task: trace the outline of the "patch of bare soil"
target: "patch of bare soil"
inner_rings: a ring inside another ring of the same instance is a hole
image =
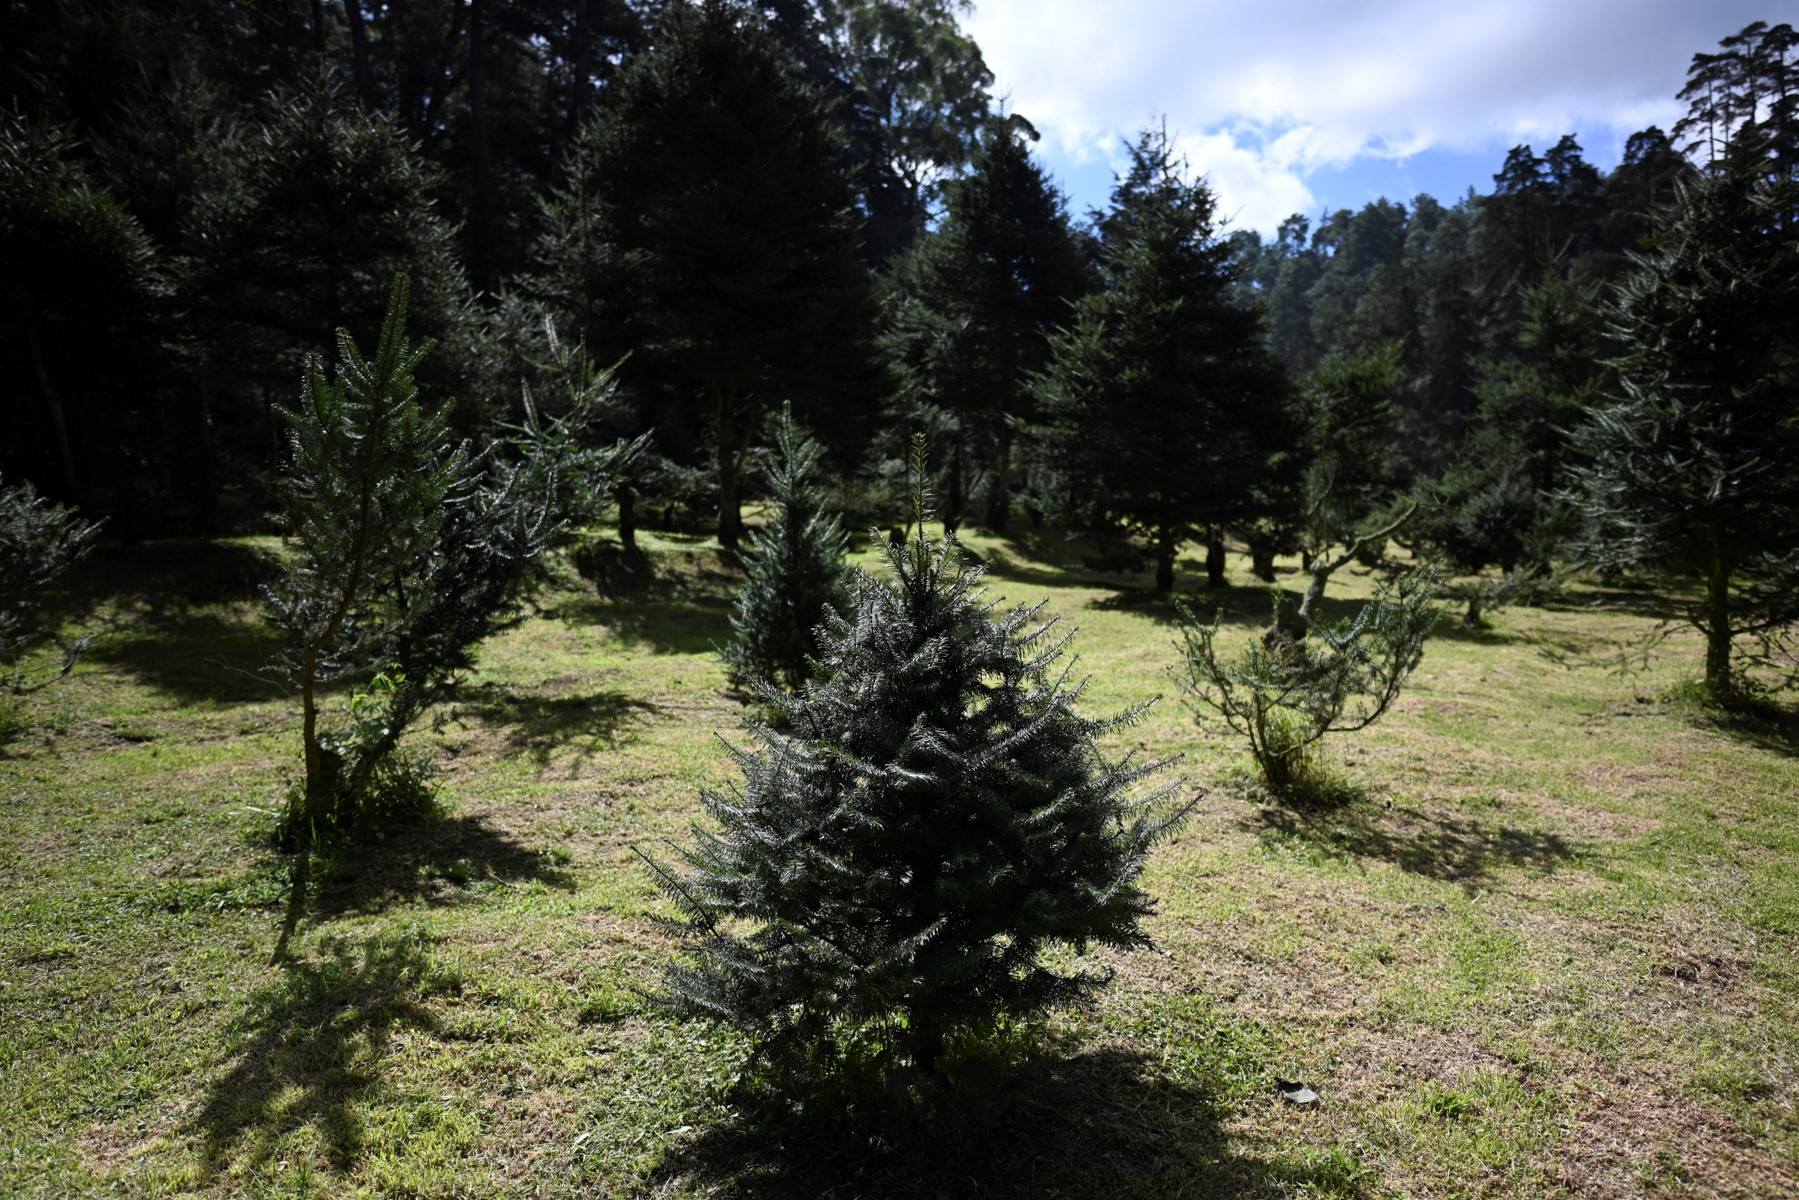
[[[1601,1200],[1662,1194],[1762,1200],[1799,1195],[1799,1176],[1758,1149],[1751,1138],[1720,1114],[1679,1095],[1667,1082],[1643,1075],[1635,1078],[1614,1078],[1584,1096],[1557,1163],[1556,1180],[1577,1196]]]

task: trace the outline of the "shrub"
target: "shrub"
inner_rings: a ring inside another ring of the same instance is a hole
[[[839,519],[821,512],[821,497],[812,480],[823,449],[804,435],[788,407],[777,424],[776,453],[770,474],[775,511],[769,526],[750,531],[745,563],[748,577],[738,596],[732,619],[733,638],[723,651],[734,684],[743,688],[769,681],[794,691],[807,680],[819,649],[818,630],[829,608],[841,606],[846,596],[847,571],[844,562],[848,543]]]
[[[53,615],[56,584],[70,567],[90,552],[100,525],[83,521],[75,510],[48,503],[27,482],[0,489],[0,689],[17,695],[31,684],[22,664],[25,655],[45,641],[56,641]],[[66,675],[87,643],[86,638],[62,646],[63,658],[60,673]]]
[[[1381,585],[1375,598],[1344,623],[1312,622],[1291,609],[1290,596],[1276,592],[1274,624],[1236,660],[1221,659],[1217,644],[1220,620],[1202,624],[1184,605],[1181,610],[1186,674],[1180,683],[1201,725],[1217,722],[1246,739],[1267,788],[1278,797],[1291,800],[1321,799],[1330,782],[1317,755],[1317,744],[1326,734],[1355,732],[1376,722],[1390,707],[1422,656],[1424,641],[1441,614],[1433,602],[1438,586],[1434,567],[1415,568],[1391,586]]]
[[[1167,809],[1172,784],[1133,801],[1125,793],[1165,762],[1104,761],[1094,744],[1101,734],[1137,719],[1141,708],[1101,721],[1074,713],[1083,686],[1068,686],[1064,646],[1034,608],[1016,608],[996,618],[980,587],[981,573],[951,539],[929,540],[920,521],[918,537],[887,551],[890,580],[857,573],[849,607],[830,619],[822,640],[819,678],[794,697],[772,694],[788,733],[756,727],[757,750],[731,748],[743,785],[702,797],[716,828],[700,829],[675,868],[651,864],[696,941],[693,957],[670,968],[666,996],[677,1010],[746,1031],[792,1082],[868,1049],[886,1066],[904,1064],[934,1078],[946,1047],[1004,1021],[1087,999],[1108,977],[1101,971],[1046,962],[1047,947],[1145,946],[1141,922],[1152,904],[1137,882],[1151,847],[1184,812]],[[922,516],[922,451],[918,451],[914,509]]]

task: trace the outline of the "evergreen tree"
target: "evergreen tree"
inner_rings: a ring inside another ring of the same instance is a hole
[[[1706,637],[1704,685],[1711,698],[1728,701],[1751,682],[1732,662],[1738,636],[1772,637],[1799,615],[1799,429],[1792,400],[1799,382],[1799,204],[1799,184],[1769,176],[1760,163],[1744,157],[1709,176],[1680,187],[1651,251],[1636,257],[1634,270],[1621,281],[1608,311],[1621,394],[1582,428],[1576,445],[1591,461],[1578,475],[1577,499],[1592,524],[1585,551],[1595,565],[1660,567],[1698,578],[1705,596],[1689,617]]]
[[[139,225],[110,193],[94,184],[69,138],[0,113],[0,364],[10,384],[5,437],[0,440],[0,467],[36,479],[42,488],[71,502],[97,502],[100,512],[128,509],[144,500],[147,455],[161,448],[154,401],[156,320],[168,289],[155,250]]]
[[[289,639],[280,662],[301,697],[305,780],[283,824],[289,842],[345,834],[429,799],[394,753],[404,731],[447,694],[483,639],[513,621],[555,523],[521,471],[506,471],[450,440],[448,407],[429,413],[419,406],[413,374],[430,346],[411,347],[404,336],[409,281],[396,278],[376,354],[365,359],[346,330],[338,333],[339,366],[334,381],[316,356],[307,360],[299,406],[285,414],[292,453],[283,491],[283,530],[289,550],[282,579],[269,590],[270,619]],[[322,688],[343,678],[361,682],[348,731],[329,731],[322,726]]]
[[[1070,327],[1055,338],[1050,365],[1034,382],[1051,427],[1056,458],[1073,491],[1108,527],[1143,538],[1140,554],[1154,563],[1158,589],[1173,588],[1176,550],[1194,535],[1216,543],[1225,527],[1251,519],[1259,504],[1255,484],[1275,454],[1292,448],[1297,439],[1287,419],[1284,376],[1264,346],[1260,314],[1233,302],[1228,246],[1215,236],[1215,198],[1203,181],[1188,182],[1164,131],[1148,130],[1131,149],[1132,166],[1115,188],[1110,212],[1101,220],[1100,290],[1078,301]],[[1222,557],[1212,579],[1221,584]]]
[[[1304,478],[1305,546],[1310,557],[1326,556],[1333,545],[1346,544],[1387,509],[1404,485],[1406,467],[1398,445],[1398,417],[1393,398],[1398,387],[1400,348],[1391,343],[1358,355],[1337,355],[1325,361],[1308,381],[1304,395],[1307,449]]]
[[[937,418],[929,423],[945,430],[940,455],[949,462],[942,517],[949,531],[960,525],[975,476],[987,479],[986,526],[1003,533],[1009,524],[1017,431],[1037,420],[1028,376],[1048,363],[1051,333],[1069,318],[1070,305],[1083,289],[1087,268],[1060,198],[1022,139],[1028,129],[1020,123],[991,130],[983,139],[971,175],[948,186],[945,217],[939,229],[893,267],[887,344],[897,363],[903,399]]]
[[[55,587],[68,569],[90,552],[100,525],[83,521],[75,510],[46,502],[28,483],[0,487],[0,689],[15,693],[26,689],[27,679],[21,659],[45,640],[54,640]],[[84,638],[64,647],[62,673],[66,675],[87,643]],[[0,695],[0,736],[13,724],[8,718],[8,700]]]
[[[753,437],[769,402],[787,397],[830,445],[848,447],[867,437],[867,422],[842,399],[854,395],[863,406],[880,400],[885,388],[873,352],[875,305],[871,278],[859,259],[852,187],[842,165],[843,145],[822,98],[805,85],[756,13],[723,0],[674,5],[661,21],[655,50],[630,64],[598,118],[590,164],[608,254],[623,270],[612,277],[637,306],[639,350],[632,369],[676,420],[698,403],[708,415],[719,500],[718,537],[732,547],[741,536],[740,485]]]
[[[994,618],[975,568],[951,539],[933,542],[924,534],[922,447],[915,448],[917,538],[886,549],[891,578],[857,576],[852,603],[824,635],[818,680],[780,705],[786,734],[758,727],[759,751],[734,750],[743,786],[703,797],[716,828],[699,830],[679,869],[655,869],[697,941],[694,957],[672,968],[667,989],[678,1008],[744,1029],[778,1061],[800,1071],[855,1043],[885,1046],[930,1075],[959,1035],[1089,997],[1106,977],[1093,969],[1064,968],[1044,955],[1051,947],[1142,946],[1150,901],[1137,883],[1150,849],[1176,819],[1161,804],[1172,788],[1132,801],[1126,791],[1161,763],[1104,762],[1094,741],[1142,711],[1098,721],[1074,713],[1082,687],[1067,687],[1061,641],[1025,607]]]
[[[824,514],[813,477],[823,452],[798,426],[788,405],[777,422],[775,456],[770,481],[775,516],[766,527],[748,531],[749,548],[744,557],[748,577],[739,594],[732,619],[733,639],[723,651],[735,685],[744,687],[767,681],[795,692],[808,680],[819,651],[818,632],[828,611],[842,607],[847,597],[847,571],[844,560],[849,544],[838,518]]]
[[[270,397],[284,392],[313,348],[329,344],[336,329],[380,327],[392,278],[402,271],[417,281],[411,318],[439,349],[423,366],[425,386],[438,394],[459,391],[476,369],[474,314],[450,229],[431,203],[442,177],[422,161],[388,119],[358,113],[339,85],[316,79],[307,87],[270,95],[267,121],[240,131],[228,155],[230,169],[208,181],[190,217],[186,240],[192,250],[180,273],[177,298],[186,313],[181,347],[218,430],[223,458],[239,479],[253,479],[279,454],[280,422]],[[470,429],[481,423],[472,407],[460,415]]]

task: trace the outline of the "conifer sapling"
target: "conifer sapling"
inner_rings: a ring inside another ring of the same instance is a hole
[[[1023,1018],[1089,997],[1108,977],[1102,970],[1046,962],[1049,947],[1145,946],[1142,919],[1153,907],[1138,881],[1151,848],[1185,812],[1166,803],[1174,784],[1132,800],[1126,793],[1167,762],[1107,761],[1095,747],[1098,737],[1138,718],[1143,708],[1095,721],[1073,711],[1085,685],[1068,683],[1075,663],[1038,608],[1019,607],[997,616],[980,585],[982,573],[950,538],[934,541],[924,532],[923,439],[914,440],[916,538],[886,546],[889,577],[856,573],[849,605],[826,622],[815,681],[792,697],[772,693],[782,728],[753,727],[758,749],[730,749],[745,778],[739,786],[702,795],[714,825],[699,830],[675,867],[651,864],[695,941],[693,955],[670,969],[666,993],[678,1010],[739,1028],[785,1070],[802,1073],[857,1045],[934,1075],[946,1048],[1004,1018]]]
[[[742,688],[764,680],[795,691],[807,680],[819,649],[818,630],[828,608],[841,607],[847,595],[848,573],[843,561],[849,544],[837,516],[821,512],[821,497],[812,480],[823,449],[804,434],[787,406],[777,426],[777,452],[770,479],[776,509],[769,525],[751,531],[745,561],[748,577],[738,597],[732,620],[734,636],[723,652],[735,684]]]

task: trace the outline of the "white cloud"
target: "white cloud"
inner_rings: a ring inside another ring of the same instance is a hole
[[[979,0],[965,22],[996,75],[996,88],[1071,162],[1110,160],[1123,137],[1164,113],[1196,170],[1208,174],[1238,224],[1270,230],[1285,214],[1311,207],[1310,173],[1368,158],[1400,159],[1434,150],[1472,151],[1580,132],[1590,149],[1650,124],[1670,125],[1681,113],[1673,99],[1692,55],[1767,13],[1765,0],[1489,0],[1458,7],[1433,0],[1266,0],[1259,4],[1205,0]]]

